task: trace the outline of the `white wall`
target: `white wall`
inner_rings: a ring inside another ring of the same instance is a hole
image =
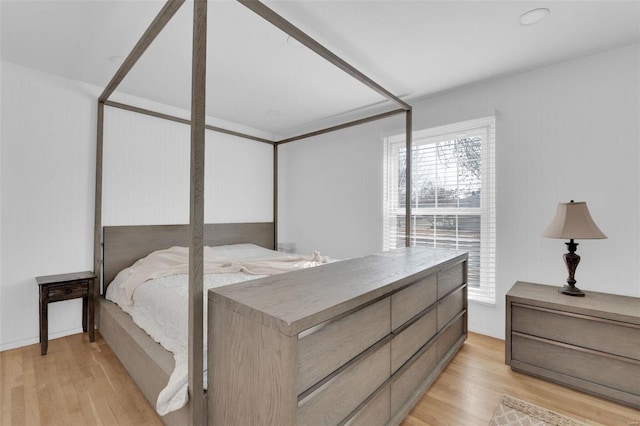
[[[343,258],[361,256],[381,250],[383,216],[382,193],[383,189],[382,172],[383,146],[380,139],[381,135],[390,135],[403,128],[405,119],[403,114],[368,124],[283,145],[279,149],[279,243],[294,242],[298,253],[310,253],[316,250],[335,258]]]
[[[160,119],[114,108],[105,107],[103,194],[103,225],[164,224],[189,223],[189,188],[190,128],[183,124]],[[207,131],[205,150],[205,223],[234,222],[273,221],[273,149],[271,145],[224,134]]]
[[[38,292],[35,276],[92,269],[97,97],[102,89],[8,63],[2,62],[0,67],[2,100],[0,162],[0,265],[0,351],[38,342]],[[105,107],[104,224],[188,223],[189,179],[189,126]],[[272,221],[272,149],[270,145],[207,131],[205,199],[205,221]],[[81,332],[81,303],[79,299],[51,304],[49,310],[49,337],[53,338]],[[189,117],[186,112],[120,95],[118,99],[166,113]],[[220,125],[219,120],[208,119],[209,123]]]
[[[92,269],[93,202],[95,161],[96,89],[92,87],[3,62],[1,88],[2,93],[1,178],[1,261],[3,266],[0,277],[0,350],[38,342],[38,291],[34,276]],[[81,302],[79,299],[52,304],[49,311],[49,323],[50,337],[81,331]]]
[[[542,238],[541,234],[553,217],[558,202],[587,201],[594,220],[609,238],[605,240],[581,240],[578,250],[583,259],[576,273],[579,288],[640,297],[639,261],[640,219],[640,127],[639,45],[635,45],[466,88],[414,105],[414,130],[485,116],[490,111],[496,110],[497,226],[497,306],[470,305],[470,330],[504,338],[504,296],[514,282],[520,280],[560,285],[567,275],[562,258],[565,248],[564,241]],[[281,182],[280,209],[283,213],[279,227],[280,241],[296,243],[299,252],[320,248],[330,256],[349,257],[381,250],[382,206],[382,138],[390,133],[403,133],[402,118],[390,118],[374,125],[366,125],[283,146],[281,150],[280,167],[287,182]]]

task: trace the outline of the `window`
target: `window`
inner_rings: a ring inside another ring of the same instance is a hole
[[[494,167],[495,117],[488,117],[414,132],[413,137],[411,185],[411,245],[459,249],[469,252],[468,274],[469,298],[477,301],[491,304],[495,304],[495,212]],[[383,245],[385,250],[404,246],[406,223],[406,149],[405,134],[388,137],[385,142],[385,201]]]

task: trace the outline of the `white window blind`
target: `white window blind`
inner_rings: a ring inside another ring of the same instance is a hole
[[[469,298],[484,303],[495,304],[495,142],[495,116],[478,119],[413,132],[411,187],[411,245],[458,249],[469,252],[468,277]],[[385,250],[405,246],[406,212],[406,155],[405,134],[388,137],[385,142],[385,200],[383,244]]]

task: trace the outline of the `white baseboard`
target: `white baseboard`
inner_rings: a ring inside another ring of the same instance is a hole
[[[4,351],[18,348],[35,344],[39,344],[39,336],[30,338],[7,343],[1,344],[0,347],[0,352]],[[66,336],[76,334],[84,332],[81,327],[72,329],[49,334],[48,339],[49,341]]]

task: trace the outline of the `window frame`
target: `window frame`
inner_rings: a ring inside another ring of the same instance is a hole
[[[421,207],[411,206],[411,220],[418,216],[429,215],[437,216],[446,215],[453,215],[457,216],[472,215],[480,217],[480,256],[479,285],[469,285],[468,289],[469,299],[479,303],[495,306],[496,301],[495,264],[496,235],[495,215],[495,116],[488,116],[477,119],[464,121],[447,125],[418,130],[412,133],[412,147],[440,142],[478,136],[482,137],[481,148],[481,178],[480,207],[437,207]],[[406,134],[397,134],[384,139],[384,194],[383,249],[387,250],[401,245],[397,242],[405,240],[391,227],[392,218],[402,217],[406,215],[403,196],[398,189],[397,184],[400,172],[399,159],[400,153],[406,150]],[[418,238],[415,226],[412,226],[410,242],[413,247]],[[415,164],[412,160],[412,171],[415,171]],[[411,191],[415,191],[414,184]],[[458,236],[456,231],[456,241]]]

